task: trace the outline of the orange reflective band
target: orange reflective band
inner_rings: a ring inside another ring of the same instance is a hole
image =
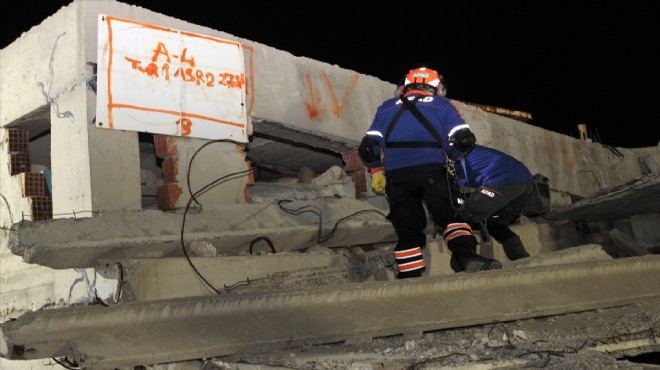
[[[403,264],[399,264],[398,267],[399,272],[403,272],[421,269],[426,267],[425,266],[425,262],[424,260],[421,260],[417,261]]]
[[[397,259],[401,259],[413,257],[422,255],[422,252],[420,247],[415,247],[417,248],[413,248],[401,251],[395,251],[395,258]]]
[[[452,223],[447,226],[443,233],[443,237],[445,242],[447,242],[455,237],[463,235],[468,236],[472,235],[472,230],[469,224],[465,223]]]
[[[444,232],[445,234],[452,230],[459,229],[463,228],[464,229],[472,230],[469,224],[465,223],[454,223],[447,225]]]
[[[447,242],[457,237],[462,236],[471,236],[472,234],[471,232],[467,231],[460,231],[460,230],[452,233],[444,238],[444,241]]]

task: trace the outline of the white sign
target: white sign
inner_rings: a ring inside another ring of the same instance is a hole
[[[242,48],[240,43],[99,14],[98,32],[97,99],[96,126],[102,128],[128,130],[179,136],[185,136],[212,139],[229,139],[240,142],[247,142],[246,81],[244,70]]]

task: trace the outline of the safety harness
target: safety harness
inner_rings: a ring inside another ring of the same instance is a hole
[[[442,145],[442,139],[437,131],[423,115],[416,106],[417,101],[423,96],[417,96],[411,101],[404,97],[400,99],[403,103],[403,108],[400,109],[394,117],[387,130],[384,139],[386,148],[420,148],[424,147],[437,148],[445,149]],[[436,140],[435,142],[389,142],[388,139],[394,127],[401,116],[406,110],[410,110],[415,116]],[[446,151],[445,156],[447,157]]]
[[[450,203],[455,210],[459,210],[461,206],[454,203],[452,195],[452,180],[458,184],[458,175],[455,168],[454,161],[451,159],[443,145],[441,136],[428,120],[419,110],[416,106],[416,104],[422,96],[418,96],[411,100],[404,97],[400,98],[404,106],[395,114],[384,136],[385,148],[420,148],[424,147],[437,148],[441,148],[445,157],[445,167],[449,176],[447,176],[447,184],[450,197]],[[410,110],[417,119],[437,141],[434,142],[389,142],[388,139],[394,127],[402,115],[406,110]]]

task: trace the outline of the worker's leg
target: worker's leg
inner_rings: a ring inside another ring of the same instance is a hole
[[[519,236],[512,231],[507,225],[502,225],[496,222],[489,222],[488,225],[489,231],[495,240],[501,243],[504,251],[508,259],[512,261],[530,256],[526,250],[522,241]]]
[[[504,207],[488,219],[487,225],[490,235],[501,244],[508,259],[513,261],[521,258],[530,257],[524,246],[519,236],[512,231],[509,226],[514,223],[520,217],[523,204],[527,196],[525,195],[514,199]]]
[[[432,219],[439,229],[443,230],[443,236],[446,246],[452,253],[452,259],[449,264],[455,272],[466,271],[470,272],[502,268],[498,261],[480,256],[476,253],[477,241],[470,226],[458,213],[455,205],[451,200],[455,189],[449,187],[444,171],[430,175],[425,182],[425,201]]]
[[[502,243],[504,251],[508,259],[513,261],[521,258],[525,258],[530,256],[526,250],[519,236],[518,235],[514,235]]]
[[[407,179],[401,179],[395,176],[388,176],[388,181],[386,188],[390,210],[388,218],[392,223],[398,237],[398,241],[395,247],[394,254],[398,272],[397,279],[421,277],[425,269],[425,262],[421,251],[426,245],[426,215],[421,198],[414,190]]]

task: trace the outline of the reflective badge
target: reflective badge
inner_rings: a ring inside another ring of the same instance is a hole
[[[495,197],[495,193],[486,189],[482,188],[481,188],[480,192],[485,195],[491,198],[493,198]]]

